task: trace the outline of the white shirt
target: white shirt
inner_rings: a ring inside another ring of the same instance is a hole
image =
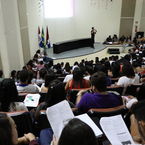
[[[72,74],[69,75],[67,75],[63,81],[63,82],[67,82],[74,77],[73,76]]]

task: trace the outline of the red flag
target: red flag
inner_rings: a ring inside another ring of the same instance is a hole
[[[50,45],[49,35],[48,31],[48,27],[47,25],[46,32],[46,44],[48,47],[48,48],[52,47]]]
[[[38,39],[40,45],[41,39],[40,27],[38,25]]]

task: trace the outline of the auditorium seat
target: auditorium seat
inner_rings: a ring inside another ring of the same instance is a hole
[[[11,117],[12,117],[15,122],[16,126],[17,124],[18,137],[20,137],[24,136],[25,133],[29,133],[29,132],[33,133],[33,129],[32,120],[29,112],[27,111],[17,111],[13,112],[0,112],[1,113],[5,113]]]
[[[133,84],[129,84],[125,89],[124,94],[123,92],[124,97],[126,95],[131,95],[135,97],[137,97],[137,89],[141,87],[142,83],[135,83]]]
[[[123,88],[124,89],[122,85],[117,85],[115,86],[107,86],[107,91],[115,91],[119,93],[121,96],[123,92]]]

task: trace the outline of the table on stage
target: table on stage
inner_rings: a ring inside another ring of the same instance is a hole
[[[53,44],[53,53],[54,53],[58,54],[62,52],[76,49],[84,47],[91,47],[92,39],[90,38],[82,38],[84,39],[79,39],[71,40],[63,42],[60,42]]]

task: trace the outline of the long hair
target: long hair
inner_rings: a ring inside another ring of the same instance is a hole
[[[87,124],[80,120],[76,118],[73,119],[69,121],[69,122],[64,128],[61,134],[58,145],[98,145],[98,143],[94,133],[92,129]]]
[[[56,79],[57,80],[54,80],[50,83],[49,88],[47,94],[47,96],[45,102],[47,103],[47,107],[53,106],[54,105],[66,99],[65,97],[65,93],[64,84],[60,81]]]
[[[1,104],[0,108],[1,106],[0,110],[3,111],[7,112],[9,111],[9,107],[11,103],[17,101],[18,97],[18,92],[16,88],[16,86],[13,80],[8,78],[7,78],[3,80],[2,81],[0,84],[0,100]]]
[[[73,85],[72,86],[73,88],[76,87],[80,84],[80,87],[83,88],[84,87],[83,82],[83,74],[80,68],[75,68],[73,71]]]
[[[9,120],[7,114],[3,113],[0,113],[0,145],[14,145],[12,141],[12,128]]]

